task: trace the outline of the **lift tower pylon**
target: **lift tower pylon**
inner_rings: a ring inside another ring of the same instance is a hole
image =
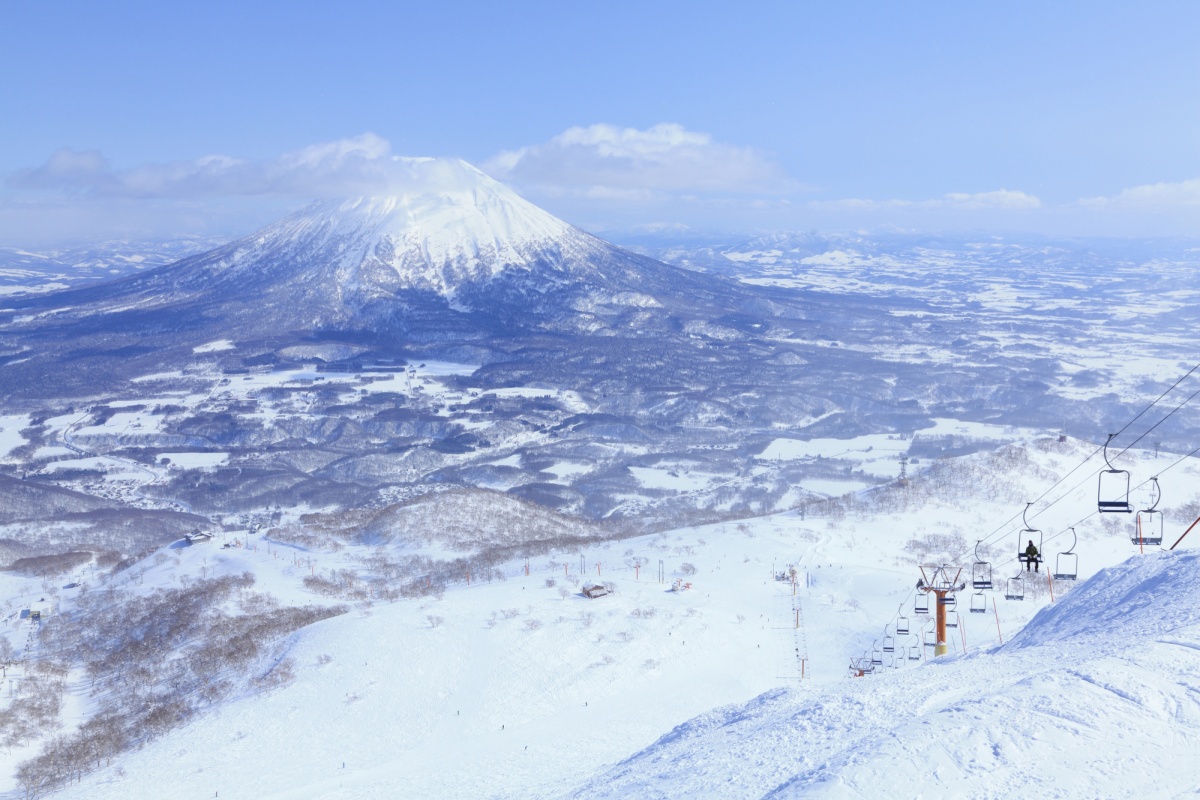
[[[921,567],[922,579],[918,582],[917,590],[937,597],[935,658],[949,653],[946,630],[947,608],[955,602],[954,595],[965,587],[965,582],[959,583],[962,569],[957,567],[954,577],[950,579],[948,564],[931,568],[931,574],[926,574],[925,567]]]

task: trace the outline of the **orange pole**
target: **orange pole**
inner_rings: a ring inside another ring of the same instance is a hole
[[[1198,517],[1171,547],[1170,550],[1174,550],[1176,546],[1181,543],[1184,538],[1195,528],[1197,524],[1200,524],[1200,517]]]
[[[945,607],[942,601],[948,590],[933,590],[937,601],[935,657],[948,653],[948,648],[946,640],[946,614]]]

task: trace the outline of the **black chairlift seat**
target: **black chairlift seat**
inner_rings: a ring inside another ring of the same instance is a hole
[[[929,599],[927,594],[923,593],[918,593],[914,601],[914,613],[918,615],[929,615]]]
[[[1037,565],[1043,562],[1044,534],[1039,530],[1031,527],[1026,517],[1028,510],[1034,503],[1028,502],[1022,516],[1025,527],[1020,533],[1018,538],[1017,559],[1020,564],[1025,565],[1027,570],[1030,564]],[[1031,558],[1027,551],[1028,546],[1027,542],[1032,542],[1035,538],[1037,542],[1037,554]]]
[[[971,598],[970,611],[972,613],[987,613],[987,599],[982,590],[973,594]]]
[[[977,561],[972,566],[972,588],[981,590],[993,588],[991,564],[989,562]]]
[[[1077,542],[1077,538],[1073,526],[1070,530],[1074,538],[1071,548],[1066,551],[1059,553],[1056,557],[1054,573],[1052,573],[1054,580],[1066,580],[1073,581],[1077,579],[1078,571],[1078,555],[1073,553],[1074,548]]]
[[[922,657],[920,648],[915,645],[908,648],[908,652],[907,659],[911,661],[919,661]]]
[[[897,618],[896,625],[896,635],[906,635],[910,632],[909,625],[909,619],[905,616],[901,615]]]
[[[883,648],[882,647],[884,653],[895,653],[895,637],[885,634]]]
[[[1135,544],[1142,545],[1160,546],[1163,538],[1164,524],[1164,517],[1162,512],[1157,510],[1157,505],[1162,494],[1156,476],[1151,478],[1155,491],[1155,500],[1148,508],[1138,511],[1135,520],[1135,528],[1130,540]]]
[[[1098,512],[1103,513],[1132,513],[1133,509],[1129,499],[1131,475],[1128,471],[1115,469],[1109,461],[1107,454],[1107,447],[1116,434],[1110,434],[1104,446],[1104,458],[1107,469],[1101,471],[1099,475],[1098,488]]]
[[[978,590],[991,589],[993,588],[991,564],[980,557],[978,550],[981,540],[977,540],[975,548],[976,559],[972,566],[972,588]]]
[[[957,628],[959,625],[959,616],[956,611],[952,612],[948,611],[946,617],[946,628]]]
[[[1019,576],[1008,579],[1005,597],[1005,599],[1010,600],[1023,601],[1024,597],[1024,582],[1022,577]]]

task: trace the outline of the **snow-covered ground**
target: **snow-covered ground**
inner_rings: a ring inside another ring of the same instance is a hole
[[[1034,508],[1031,522],[1045,529],[1049,562],[1070,543],[1060,532],[1077,526],[1081,586],[1047,580],[1044,571],[1030,578],[1023,602],[988,591],[989,614],[968,614],[965,591],[950,657],[931,662],[918,634],[902,639],[880,674],[849,680],[848,661],[879,646],[899,612],[919,635],[930,623],[912,612],[916,549],[937,551],[940,534],[956,548],[989,536],[998,585],[1013,575],[1021,509],[1092,452],[1086,443],[1039,441],[953,460],[959,481],[946,483],[936,470],[913,479],[900,509],[849,505],[802,517],[795,512],[612,542],[541,556],[504,565],[507,580],[458,580],[440,597],[355,605],[349,613],[300,630],[287,641],[295,680],[270,692],[246,688],[211,713],[63,789],[62,797],[258,798],[819,796],[826,797],[939,796],[1006,797],[1033,790],[1053,797],[1172,796],[1198,788],[1189,759],[1200,739],[1200,540],[1177,553],[1140,555],[1128,539],[1130,519],[1093,516],[1095,456]],[[115,578],[127,592],[251,571],[259,589],[293,605],[326,601],[304,588],[303,577],[362,567],[372,545],[320,554],[250,536],[250,548],[221,548],[242,534],[226,533],[215,542],[156,553]],[[1121,461],[1140,478],[1159,473],[1168,511],[1196,501],[1200,463],[1133,450]],[[11,642],[22,646],[31,624],[18,607],[54,588],[61,612],[71,609],[72,592],[9,574],[0,579]],[[89,707],[88,688],[79,677],[69,684],[64,720],[68,731]],[[612,581],[616,594],[590,601],[579,595],[586,581]],[[0,756],[4,776],[35,751],[18,748]],[[60,580],[98,581],[86,571]],[[1168,545],[1184,527],[1172,518]],[[794,566],[797,582],[774,579]],[[692,588],[671,592],[676,579]]]

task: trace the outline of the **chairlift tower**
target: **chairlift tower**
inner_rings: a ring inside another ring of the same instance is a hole
[[[922,579],[917,588],[926,595],[933,594],[937,597],[936,626],[936,642],[934,648],[935,657],[948,654],[949,650],[947,632],[947,611],[956,608],[955,593],[965,587],[965,582],[960,583],[961,568],[957,568],[953,579],[949,574],[950,567],[946,564],[936,567],[931,567],[932,575],[927,575],[924,567],[921,567]]]

